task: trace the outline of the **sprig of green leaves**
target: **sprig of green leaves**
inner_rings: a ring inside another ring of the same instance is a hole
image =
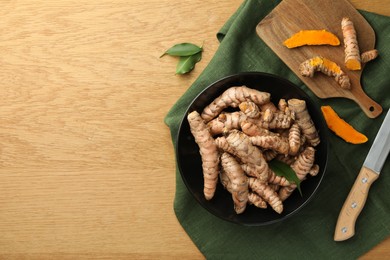
[[[196,63],[200,61],[202,58],[203,47],[190,43],[182,43],[174,45],[170,48],[160,56],[160,58],[166,55],[174,56],[179,57],[179,61],[176,67],[176,74],[184,74],[190,72],[194,68]]]
[[[274,159],[269,162],[269,167],[274,171],[276,175],[284,177],[291,183],[293,183],[297,185],[297,188],[301,196],[302,196],[302,192],[300,186],[301,181],[300,181],[295,172],[289,165],[278,160]]]

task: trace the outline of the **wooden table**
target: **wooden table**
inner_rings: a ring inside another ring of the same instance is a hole
[[[169,130],[162,120],[169,109],[206,67],[218,47],[215,34],[240,4],[242,0],[226,1],[191,1],[161,0],[157,1],[125,0],[111,1],[97,0],[21,1],[1,1],[0,46],[0,259],[203,259],[202,255],[182,229],[173,212],[173,203],[175,187],[175,160]],[[178,42],[204,43],[204,58],[189,75],[175,76],[176,59],[170,57],[158,58],[167,48]],[[390,0],[352,0],[353,4],[358,8],[390,16]],[[390,258],[390,238],[367,253],[364,258]]]

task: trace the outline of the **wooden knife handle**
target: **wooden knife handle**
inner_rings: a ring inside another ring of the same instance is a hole
[[[342,208],[338,218],[335,230],[334,239],[336,241],[342,241],[347,239],[351,237],[355,234],[355,224],[357,219],[365,204],[371,184],[379,177],[379,174],[363,166],[357,178],[354,183],[350,192]]]

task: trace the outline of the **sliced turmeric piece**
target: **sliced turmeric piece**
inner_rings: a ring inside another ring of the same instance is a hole
[[[328,106],[321,106],[321,110],[324,116],[326,122],[330,130],[332,130],[336,135],[340,137],[344,140],[349,143],[355,144],[359,144],[364,143],[368,141],[368,138],[363,134],[359,132],[355,129],[349,124],[341,118],[338,115],[333,109],[332,107]]]
[[[337,36],[330,32],[326,30],[301,30],[293,35],[282,43],[288,48],[293,48],[302,46],[307,45],[329,45],[336,46],[340,45],[340,41]]]

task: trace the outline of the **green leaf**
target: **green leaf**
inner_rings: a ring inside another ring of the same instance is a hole
[[[199,52],[195,54],[190,56],[184,56],[180,57],[179,61],[176,68],[176,74],[184,74],[189,72],[194,68],[196,63],[200,61],[202,57],[202,52]]]
[[[160,58],[164,56],[166,54],[173,56],[189,56],[202,52],[203,48],[198,46],[191,43],[181,43],[175,45],[169,49],[164,53],[160,56]]]
[[[270,168],[274,171],[276,175],[284,177],[291,183],[295,183],[299,192],[301,195],[302,197],[302,192],[300,186],[300,181],[295,172],[289,165],[282,162],[278,160],[274,159],[275,160],[271,160],[269,163]]]

